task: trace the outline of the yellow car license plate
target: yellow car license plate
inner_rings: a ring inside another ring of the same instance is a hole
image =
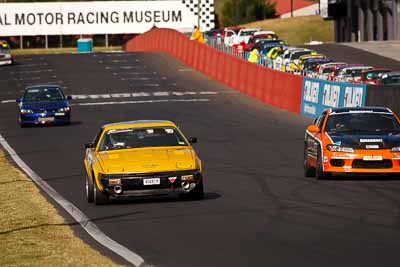
[[[160,183],[160,178],[150,178],[148,179],[144,179],[143,182],[144,185],[159,185]]]

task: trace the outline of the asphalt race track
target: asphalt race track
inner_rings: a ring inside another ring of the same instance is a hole
[[[304,130],[310,120],[295,114],[272,108],[208,79],[166,55],[154,53],[97,53],[99,54],[41,55],[18,57],[16,66],[0,68],[0,132],[26,163],[62,195],[77,206],[109,236],[143,257],[147,263],[156,266],[186,267],[223,266],[305,266],[309,267],[346,266],[399,266],[400,230],[400,180],[389,180],[382,178],[347,178],[318,181],[303,177],[302,163]],[[127,199],[104,206],[90,205],[86,202],[82,161],[85,143],[90,142],[103,123],[137,119],[167,119],[175,121],[188,136],[197,136],[200,142],[194,146],[204,162],[206,195],[203,201],[185,201],[174,198]],[[16,103],[11,101],[18,97],[26,84],[57,83],[65,87],[66,94],[74,95],[72,125],[55,127],[18,128]],[[109,256],[107,250],[97,245],[87,236],[78,230],[81,237]]]

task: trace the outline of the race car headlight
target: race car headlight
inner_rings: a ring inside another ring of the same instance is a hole
[[[69,112],[71,110],[70,107],[63,107],[65,108],[60,108],[56,111],[59,112]]]
[[[26,114],[33,113],[33,111],[29,109],[21,109],[20,112],[22,114]]]
[[[13,57],[9,54],[7,54],[3,56],[5,57],[3,58],[7,59],[11,59]]]
[[[353,153],[354,151],[354,149],[349,147],[342,147],[338,145],[329,144],[326,148],[330,151],[335,152],[342,152]]]
[[[400,152],[400,147],[393,147],[391,150],[391,152]]]

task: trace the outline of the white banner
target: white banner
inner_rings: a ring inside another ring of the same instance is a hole
[[[142,33],[155,26],[162,28],[170,28],[180,30],[190,30],[201,21],[201,30],[205,31],[214,27],[214,0],[176,0],[174,1],[121,1],[77,2],[57,2],[35,3],[12,3],[0,4],[0,36],[18,36],[51,35],[96,34],[109,34]],[[197,1],[201,2],[201,9],[198,8]],[[198,18],[199,10],[202,17]]]

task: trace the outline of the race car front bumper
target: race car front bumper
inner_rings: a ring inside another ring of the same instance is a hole
[[[35,113],[21,114],[20,117],[20,123],[24,125],[39,125],[60,124],[66,124],[70,123],[70,112],[48,112],[46,113]]]
[[[342,152],[333,152],[325,150],[322,158],[324,171],[326,172],[339,173],[400,173],[400,153],[394,153],[387,149],[382,150],[355,150],[354,153]]]
[[[159,195],[163,195],[173,193],[181,194],[190,193],[202,180],[202,175],[200,171],[196,170],[192,170],[188,171],[170,172],[145,174],[121,174],[101,175],[98,177],[103,188],[109,195],[118,196],[138,196]]]
[[[0,66],[3,65],[12,65],[13,64],[13,60],[11,59],[0,59]]]

